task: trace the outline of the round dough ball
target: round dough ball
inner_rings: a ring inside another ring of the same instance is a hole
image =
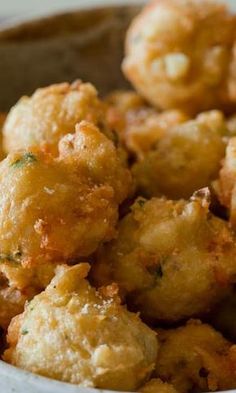
[[[101,241],[111,239],[114,235],[114,228],[117,218],[117,206],[113,197],[114,191],[110,186],[104,185],[99,186],[74,173],[62,162],[55,162],[42,155],[23,152],[10,154],[0,165],[0,230],[1,256],[2,260],[14,259],[17,253],[19,261],[22,265],[32,265],[49,261],[67,260],[90,254],[95,250]]]
[[[169,128],[182,123],[188,120],[188,116],[180,110],[174,110],[159,112],[145,103],[137,93],[126,91],[118,91],[111,94],[107,99],[108,105],[108,123],[112,129],[116,131],[124,145],[130,153],[142,159],[146,153],[153,149],[162,137],[168,132]]]
[[[124,143],[126,123],[130,117],[136,117],[139,112],[145,111],[150,108],[141,96],[135,92],[130,90],[115,90],[108,95],[105,100],[106,106],[106,119],[110,129],[114,130],[116,134],[118,139]]]
[[[90,123],[84,121],[76,126],[76,133],[67,135],[60,141],[59,145],[60,159],[64,161],[67,165],[73,167],[78,166],[80,171],[88,178],[93,180],[97,184],[102,184],[102,183],[110,185],[114,191],[114,199],[119,203],[123,202],[133,191],[133,185],[130,171],[126,167],[120,149],[115,147],[114,143],[98,130],[98,128]]]
[[[145,7],[143,11],[135,18],[128,31],[126,43],[126,55],[123,65],[124,73],[140,94],[155,106],[164,109],[180,108],[193,114],[206,110],[218,108],[228,109],[235,107],[236,101],[235,87],[236,77],[234,69],[236,60],[234,43],[236,30],[235,16],[231,14],[224,3],[212,0],[205,0],[203,5],[200,0],[155,0]]]
[[[235,237],[226,222],[212,215],[208,208],[209,203],[207,190],[201,190],[193,196],[189,202],[181,200],[176,202],[170,200],[153,198],[149,201],[139,197],[131,209],[131,212],[120,221],[118,228],[118,238],[100,248],[96,262],[92,269],[92,276],[95,284],[99,286],[114,282],[118,283],[122,295],[127,301],[130,308],[140,311],[145,320],[172,322],[196,315],[203,314],[213,307],[222,297],[226,295],[235,279],[236,267],[235,262],[236,254]]]
[[[172,199],[189,198],[193,192],[203,187],[209,186],[213,180],[217,179],[221,164],[221,161],[224,157],[226,145],[225,138],[227,134],[227,127],[222,113],[217,111],[203,113],[193,120],[188,121],[178,125],[171,126],[153,146],[150,146],[132,167],[132,173],[137,187],[141,194],[145,196],[157,196],[164,195]],[[159,118],[167,116],[167,112],[164,112]]]
[[[217,179],[221,164],[221,161],[224,157],[226,145],[225,140],[225,135],[227,135],[227,127],[222,113],[218,111],[213,111],[201,114],[196,119],[187,121],[181,124],[173,125],[171,123],[177,116],[176,111],[168,111],[158,115],[155,121],[155,127],[164,120],[164,128],[162,127],[162,135],[156,140],[154,144],[150,144],[141,157],[140,153],[132,168],[132,173],[138,189],[143,196],[159,196],[164,195],[172,199],[189,198],[193,192],[203,187],[209,186],[213,180]],[[184,118],[179,117],[179,121]],[[157,128],[155,130],[155,136],[157,136],[156,132]],[[134,142],[134,132],[132,138]]]
[[[143,323],[138,316],[127,311],[125,307],[121,306],[116,293],[118,289],[114,285],[97,291],[89,285],[88,281],[84,279],[89,269],[88,264],[81,264],[70,268],[64,266],[59,268],[56,276],[46,290],[37,296],[27,305],[23,314],[13,320],[9,328],[8,339],[10,349],[5,352],[4,358],[7,362],[32,372],[55,379],[94,388],[130,391],[137,389],[148,378],[154,367],[157,355],[158,345],[156,334]]]
[[[109,140],[91,123],[84,122],[79,125],[75,137],[75,146],[66,151],[67,142],[62,143],[64,149],[60,158],[55,159],[49,155],[37,152],[21,151],[10,154],[0,165],[0,226],[1,260],[8,261],[17,258],[17,262],[24,266],[31,266],[43,263],[68,261],[92,254],[100,244],[113,238],[116,233],[115,227],[118,219],[118,204],[122,202],[130,190],[131,180],[129,171],[123,167],[113,143]],[[66,137],[69,144],[70,137]]]
[[[175,329],[164,331],[160,331],[158,336],[161,342],[159,354],[157,361],[157,375],[161,378],[174,385],[177,390],[183,393],[195,390],[204,392],[211,391],[220,391],[236,388],[236,347],[229,342],[209,325],[203,324],[199,321],[191,321],[185,326]]]
[[[32,97],[22,97],[16,105],[10,111],[3,129],[3,140],[5,151],[8,153],[14,150],[23,149],[27,149],[35,147],[43,149],[55,155],[58,153],[58,143],[61,138],[70,132],[74,132],[75,125],[84,119],[102,127],[104,126],[105,110],[100,100],[98,99],[97,92],[93,85],[77,81],[71,84],[63,83],[54,85],[36,90]]]

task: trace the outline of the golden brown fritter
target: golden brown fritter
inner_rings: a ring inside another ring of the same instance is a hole
[[[23,152],[10,154],[0,165],[0,236],[2,260],[13,259],[15,254],[20,254],[20,263],[24,265],[32,265],[46,261],[66,260],[89,254],[95,250],[100,241],[108,240],[114,236],[114,228],[117,218],[117,206],[113,196],[115,191],[108,185],[97,185],[89,181],[84,177],[78,176],[74,173],[62,162],[49,161],[47,156]]]
[[[4,137],[3,141],[5,150],[8,153],[14,150],[23,149],[30,149],[34,147],[40,148],[57,155],[58,151],[58,141],[65,135],[71,132],[74,132],[76,124],[84,120],[89,121],[101,127],[104,125],[105,109],[98,98],[96,90],[93,85],[77,81],[71,84],[65,83],[52,85],[48,87],[39,89],[30,97],[22,97],[16,105],[11,110],[6,120],[3,131]]]
[[[174,385],[175,388],[182,393],[188,392],[193,390],[200,391],[218,391],[236,388],[236,347],[229,342],[209,325],[203,324],[199,321],[190,321],[187,325],[179,328],[166,331],[160,331],[158,336],[161,342],[161,346],[157,360],[157,374],[163,379]]]
[[[131,174],[124,164],[120,149],[116,149],[114,143],[98,130],[98,128],[90,123],[83,122],[78,126],[76,128],[76,133],[67,135],[59,142],[60,159],[73,169],[77,165],[80,173],[81,171],[88,179],[92,179],[97,184],[101,184],[103,183],[112,187],[114,191],[114,199],[119,203],[123,202],[126,197],[132,192],[133,188]]]
[[[176,389],[171,384],[162,382],[160,379],[152,379],[144,385],[140,391],[142,393],[177,393]]]
[[[148,320],[171,322],[208,312],[231,288],[231,283],[235,281],[236,266],[235,262],[236,254],[235,236],[231,231],[226,222],[212,215],[207,207],[209,203],[207,190],[200,190],[189,202],[182,200],[175,202],[170,200],[153,198],[149,201],[139,197],[131,209],[131,212],[120,221],[118,228],[118,238],[101,248],[97,256],[97,261],[92,270],[92,276],[95,283],[99,286],[115,282],[119,285],[121,293],[131,307],[141,312],[142,316]]]
[[[115,129],[124,145],[129,151],[141,159],[148,152],[154,148],[159,140],[168,132],[169,128],[182,123],[188,120],[188,116],[179,110],[174,110],[159,112],[145,103],[138,94],[131,91],[118,91],[113,93],[107,98],[108,106],[108,123],[111,129]]]
[[[106,105],[106,111],[107,121],[110,128],[118,132],[118,135],[122,137],[123,135],[127,120],[132,114],[136,114],[146,109],[150,108],[145,101],[139,94],[134,91],[130,90],[116,90],[111,93],[107,96],[105,101]]]
[[[106,389],[131,391],[137,389],[147,379],[154,367],[157,355],[158,345],[156,334],[143,323],[136,314],[128,312],[125,307],[120,305],[120,301],[116,294],[117,290],[115,285],[97,291],[91,287],[85,278],[89,269],[88,264],[81,264],[70,268],[63,266],[58,269],[56,276],[46,290],[37,296],[27,305],[23,314],[13,319],[8,332],[8,342],[11,348],[5,352],[4,359],[9,363],[44,376],[85,386]]]
[[[217,178],[225,151],[226,146],[225,137],[228,133],[225,121],[222,113],[218,111],[212,111],[199,115],[196,119],[188,121],[178,125],[170,126],[154,145],[150,145],[143,154],[132,167],[132,173],[138,189],[144,196],[157,196],[164,195],[171,199],[189,198],[193,192],[203,187],[208,186]],[[162,113],[158,119],[168,117],[167,112]]]
[[[89,255],[94,252],[101,242],[110,240],[115,234],[115,227],[118,217],[118,206],[128,194],[131,182],[129,171],[123,167],[113,144],[92,123],[84,122],[78,126],[73,145],[73,136],[67,136],[61,146],[61,157],[57,159],[43,153],[35,153],[24,151],[10,154],[0,165],[0,229],[1,259],[8,261],[17,255],[20,263],[24,266],[48,262],[66,261]]]
[[[235,71],[236,51],[234,46],[236,29],[235,24],[235,16],[231,15],[224,3],[212,0],[201,1],[197,0],[156,0],[149,3],[132,23],[127,33],[126,48],[126,55],[123,65],[124,73],[140,94],[158,108],[167,109],[179,108],[194,114],[210,109],[235,107],[236,99],[235,88],[236,78]]]

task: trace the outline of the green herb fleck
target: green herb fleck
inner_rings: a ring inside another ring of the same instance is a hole
[[[20,168],[24,166],[26,164],[34,163],[37,162],[37,159],[35,155],[30,152],[26,153],[22,156],[22,157],[18,159],[10,165],[15,168]]]
[[[18,251],[11,253],[13,254],[0,253],[0,262],[12,262],[19,263],[22,256],[22,252],[20,250],[16,250]]]
[[[145,205],[146,201],[145,199],[138,199],[138,201],[137,202],[140,207],[143,207]]]
[[[22,335],[26,335],[30,332],[26,329],[23,329],[21,332]]]
[[[13,256],[9,254],[0,254],[0,261],[6,261],[13,262],[14,260]]]

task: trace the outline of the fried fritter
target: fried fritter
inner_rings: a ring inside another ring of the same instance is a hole
[[[84,120],[89,121],[100,127],[104,126],[105,110],[102,103],[98,98],[97,92],[93,85],[77,81],[71,84],[65,83],[52,85],[48,87],[39,89],[30,97],[22,97],[16,105],[11,110],[6,120],[3,130],[4,139],[3,140],[5,151],[8,153],[20,149],[30,149],[35,147],[43,149],[55,155],[58,153],[58,141],[65,135],[71,132],[74,132],[76,124]]]
[[[131,91],[117,91],[110,95],[107,100],[109,106],[108,113],[108,123],[112,129],[116,130],[123,143],[127,149],[141,159],[148,152],[154,148],[159,140],[168,132],[169,128],[182,123],[188,120],[188,116],[179,110],[172,110],[163,112],[159,112],[145,103],[138,94]]]
[[[164,195],[171,199],[189,198],[193,192],[203,187],[209,186],[213,180],[217,179],[221,164],[221,161],[224,157],[226,145],[225,138],[228,132],[224,118],[222,113],[218,111],[213,111],[200,114],[196,119],[188,121],[178,125],[170,126],[154,145],[148,147],[141,158],[139,153],[139,156],[132,168],[132,173],[138,189],[143,196],[159,196]],[[171,111],[159,115],[159,119],[170,123],[171,119]]]
[[[189,202],[182,200],[175,202],[170,200],[154,198],[149,201],[139,197],[131,209],[131,212],[120,221],[118,228],[118,237],[110,243],[99,250],[96,262],[92,269],[92,276],[95,284],[99,286],[115,282],[119,285],[121,294],[131,308],[140,311],[145,320],[171,322],[208,312],[228,291],[235,280],[236,266],[235,262],[236,252],[235,237],[226,222],[212,215],[208,210],[209,200],[207,190],[200,190]]]
[[[11,348],[5,352],[4,359],[9,363],[44,376],[85,386],[106,389],[131,391],[137,389],[148,377],[154,368],[157,355],[158,345],[156,334],[143,323],[138,316],[127,311],[125,307],[120,305],[120,301],[116,294],[117,290],[115,285],[97,291],[91,287],[85,278],[89,269],[88,264],[81,264],[70,268],[62,265],[58,270],[56,276],[46,290],[37,296],[27,305],[23,314],[13,319],[8,332],[8,342]]]
[[[83,173],[88,179],[92,179],[96,184],[101,184],[103,183],[112,187],[114,191],[114,199],[119,203],[123,202],[126,197],[132,192],[133,188],[132,180],[130,171],[125,166],[119,149],[116,149],[114,143],[98,130],[99,129],[90,123],[83,122],[76,128],[77,132],[73,134],[69,134],[60,140],[59,147],[60,157],[67,165],[72,167],[72,171],[76,165],[78,167],[80,172],[83,171]]]
[[[167,109],[179,108],[192,114],[211,109],[235,107],[236,100],[235,87],[236,79],[235,70],[236,52],[234,43],[236,30],[235,23],[235,16],[231,14],[224,3],[212,0],[201,1],[197,0],[156,0],[148,4],[132,23],[127,33],[126,48],[126,55],[123,65],[123,69],[126,76],[132,83],[139,93],[158,108]]]
[[[55,159],[49,155],[43,153],[26,151],[11,153],[0,165],[0,228],[1,260],[9,261],[17,256],[19,263],[24,266],[33,265],[53,261],[66,261],[89,255],[94,252],[101,242],[110,240],[116,234],[115,227],[118,217],[118,206],[128,194],[131,180],[129,171],[122,166],[113,143],[106,138],[95,126],[87,122],[83,122],[78,126],[76,136],[66,136],[61,145],[61,157]]]
[[[110,128],[118,132],[118,135],[122,137],[124,133],[125,126],[130,116],[131,118],[133,114],[136,115],[141,111],[145,110],[150,108],[145,101],[139,94],[134,91],[130,90],[116,90],[109,94],[106,98],[105,102],[107,106],[106,110],[107,121]]]
[[[229,342],[209,325],[203,324],[199,321],[190,321],[187,325],[179,328],[166,331],[160,331],[158,336],[161,342],[160,352],[157,361],[157,374],[163,379],[174,385],[175,388],[182,393],[188,392],[193,390],[200,391],[218,391],[236,388],[236,347]]]

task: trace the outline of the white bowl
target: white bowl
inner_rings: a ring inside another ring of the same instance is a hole
[[[139,10],[144,0],[109,0],[109,7],[106,0],[87,0],[86,5],[80,6],[79,10],[69,10],[65,13],[56,15],[32,13],[26,17],[18,19],[12,19],[0,26],[0,112],[8,110],[22,94],[30,94],[38,87],[57,82],[79,78],[93,82],[103,94],[113,89],[128,86],[120,71],[120,65],[123,55],[123,48],[125,32],[130,21]],[[0,361],[0,393],[97,393],[103,391],[96,389],[84,388],[74,385],[60,382],[39,376],[22,370]],[[227,0],[231,7],[236,11],[236,0]],[[99,4],[99,8],[94,7]]]

